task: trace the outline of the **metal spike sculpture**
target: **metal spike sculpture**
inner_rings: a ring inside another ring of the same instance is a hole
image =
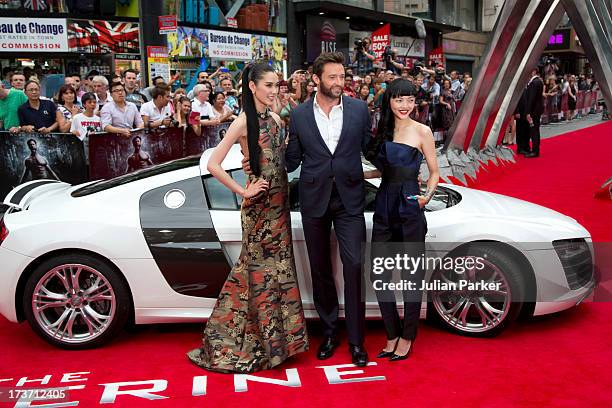
[[[506,0],[498,18],[489,43],[481,61],[478,75],[474,78],[459,112],[451,128],[440,158],[441,176],[447,179],[452,176],[466,184],[466,175],[475,180],[478,168],[491,162],[497,165],[499,160],[514,162],[514,154],[510,149],[500,148],[500,144],[507,124],[518,103],[531,68],[535,67],[547,44],[549,38],[566,11],[579,37],[608,107],[612,107],[612,47],[612,13],[609,0]]]

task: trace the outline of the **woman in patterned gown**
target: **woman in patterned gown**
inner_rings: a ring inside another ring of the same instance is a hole
[[[243,75],[243,111],[229,128],[226,135],[213,152],[208,162],[209,172],[231,190],[243,197],[241,212],[242,228],[242,248],[239,260],[230,272],[204,330],[202,346],[188,353],[189,359],[197,365],[212,371],[246,373],[272,368],[280,364],[289,357],[309,349],[304,316],[296,275],[291,235],[287,177],[284,161],[285,142],[281,140],[280,119],[270,108],[275,102],[278,91],[278,76],[267,63],[256,63],[245,68]],[[242,150],[248,158],[252,173],[245,188],[240,185],[222,169],[221,164],[235,142],[240,142]]]

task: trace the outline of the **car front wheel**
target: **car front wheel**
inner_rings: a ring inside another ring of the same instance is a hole
[[[104,262],[94,257],[82,254],[60,256],[47,260],[37,267],[27,281],[23,299],[23,309],[30,325],[39,336],[54,345],[68,349],[79,349],[97,347],[110,340],[126,323],[130,310],[130,298],[127,286],[115,270]]]
[[[437,270],[433,272],[431,281],[458,285],[461,280],[472,283],[483,282],[487,284],[488,289],[471,289],[467,288],[451,290],[443,289],[429,291],[428,318],[449,330],[459,334],[477,337],[491,337],[499,334],[519,315],[524,301],[526,280],[520,266],[500,244],[490,243],[481,243],[477,245],[472,245],[451,256],[453,258],[465,258],[480,259],[481,268],[473,268],[459,274],[454,271],[447,271]]]

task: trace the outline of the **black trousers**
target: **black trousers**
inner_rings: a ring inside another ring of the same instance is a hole
[[[533,126],[529,126],[529,134],[528,132],[529,137],[527,143],[528,148],[529,146],[529,142],[531,142],[531,151],[539,155],[540,147],[540,122],[541,116],[532,116]]]
[[[530,151],[529,143],[530,135],[530,126],[528,122],[525,118],[522,117],[516,121],[516,135],[517,151]]]
[[[411,290],[405,290],[401,292],[404,305],[404,317],[402,322],[399,316],[395,299],[395,291],[376,291],[376,293],[388,340],[400,337],[411,341],[416,338],[422,300],[423,291],[420,289],[425,277],[425,268],[419,268],[414,272],[402,269],[401,274],[401,280],[413,282],[415,289]],[[375,214],[372,236],[372,257],[378,256],[377,251],[383,249],[379,246],[384,242],[395,243],[394,247],[403,247],[402,252],[416,259],[425,253],[425,237],[427,230],[427,225],[424,214],[420,210],[416,210],[419,212],[408,218],[399,218],[379,217]],[[383,282],[392,282],[392,271],[386,270],[382,273],[377,275],[371,274],[370,278],[373,283],[375,279],[379,279]]]
[[[332,224],[335,231],[339,247],[340,255],[343,266],[345,316],[349,343],[355,345],[362,345],[364,340],[365,326],[365,304],[362,292],[363,284],[362,266],[363,262],[363,250],[362,246],[366,239],[365,220],[363,214],[350,215],[346,211],[334,184],[327,212],[321,217],[312,217],[302,216],[303,229],[307,247],[312,279],[314,304],[323,325],[326,337],[336,335],[338,323],[339,304],[333,274],[330,237]]]

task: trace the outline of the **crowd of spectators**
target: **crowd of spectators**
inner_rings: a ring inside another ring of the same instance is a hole
[[[581,118],[586,113],[596,113],[599,95],[595,92],[596,98],[589,98],[587,103],[584,99],[587,92],[598,91],[599,87],[592,74],[583,74],[577,75],[570,73],[562,74],[555,63],[548,63],[538,68],[538,75],[543,82],[542,103],[544,111],[542,124],[557,123],[563,121],[570,121]],[[520,102],[515,113],[516,119],[511,120],[502,141],[503,145],[513,145],[517,143],[517,131],[519,124],[521,103]],[[583,97],[582,106],[577,106],[581,96]],[[606,111],[605,106],[602,118],[606,119]]]
[[[120,75],[105,76],[94,70],[82,79],[78,74],[69,74],[64,77],[64,83],[55,95],[44,95],[37,76],[28,77],[21,71],[12,71],[6,75],[0,87],[0,130],[12,132],[71,133],[83,140],[91,133],[105,132],[128,136],[135,130],[177,127],[201,135],[203,126],[214,126],[235,120],[240,112],[240,98],[231,74],[218,71],[212,74],[201,72],[198,76],[198,83],[188,92],[183,88],[172,89],[161,77],[154,77],[150,87],[139,87],[139,73],[129,68]]]
[[[447,75],[442,68],[429,67],[421,65],[410,69],[404,68],[398,71],[376,68],[364,62],[371,70],[360,70],[364,75],[357,75],[355,66],[348,66],[345,71],[345,78],[343,94],[348,97],[360,99],[367,103],[374,127],[377,124],[383,95],[388,84],[397,78],[403,78],[413,82],[418,89],[417,102],[417,109],[413,114],[413,118],[431,127],[437,142],[442,143],[449,129],[470,85],[472,79],[470,73],[459,74],[456,70]],[[316,92],[316,85],[312,78],[311,69],[295,71],[287,81],[280,79],[279,94],[274,109],[284,121],[289,121],[291,110],[314,96]],[[366,55],[365,59],[370,60]]]
[[[129,68],[120,75],[104,76],[94,70],[82,78],[76,74],[66,74],[64,84],[56,95],[42,95],[37,76],[29,78],[23,72],[13,71],[5,77],[0,93],[0,129],[12,132],[69,132],[82,139],[94,132],[108,132],[126,136],[136,129],[152,129],[179,127],[201,135],[204,128],[234,121],[241,110],[240,103],[241,79],[220,68],[213,72],[202,71],[197,73],[197,83],[189,87],[181,79],[180,75],[174,75],[167,84],[162,77],[153,77],[151,87],[141,87],[139,73]],[[344,95],[362,100],[367,103],[374,127],[378,123],[382,98],[388,83],[400,77],[414,83],[418,90],[414,119],[431,127],[437,144],[443,143],[471,85],[472,77],[469,72],[445,71],[443,67],[418,63],[408,68],[395,60],[395,53],[389,56],[384,68],[375,65],[369,42],[363,41],[363,48],[345,70]],[[287,124],[292,110],[298,105],[314,97],[317,91],[311,68],[295,71],[286,81],[279,72],[279,91],[273,109]],[[566,94],[570,113],[564,119],[573,120],[577,91],[591,89],[596,85],[591,77],[570,75],[558,77],[555,70],[547,70],[543,97],[558,105]]]

